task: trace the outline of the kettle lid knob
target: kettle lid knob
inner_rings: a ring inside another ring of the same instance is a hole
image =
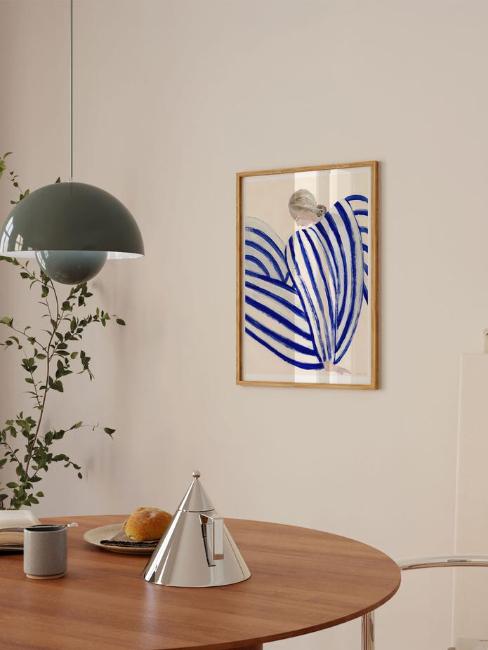
[[[188,512],[206,512],[214,510],[214,506],[205,492],[199,479],[200,477],[200,471],[196,470],[192,474],[193,479],[184,497],[179,506],[178,510]]]

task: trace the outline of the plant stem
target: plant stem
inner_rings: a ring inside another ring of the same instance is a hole
[[[30,370],[29,373],[32,380],[33,391],[35,395],[35,399],[37,403],[39,410],[41,409],[41,401],[37,387],[37,384],[34,377],[32,370]]]
[[[28,479],[28,473],[33,452],[36,446],[40,431],[45,409],[47,395],[49,391],[50,363],[54,355],[54,351],[51,352],[51,346],[60,322],[59,303],[56,290],[51,279],[50,282],[56,301],[56,319],[47,347],[46,370],[46,374],[44,390],[40,411],[35,434],[28,457],[25,473]]]

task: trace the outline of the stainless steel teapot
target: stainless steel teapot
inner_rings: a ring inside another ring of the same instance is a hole
[[[200,473],[196,470],[193,474],[193,479],[166,532],[161,539],[144,571],[144,580],[160,585],[186,587],[198,587],[221,586],[240,582],[249,578],[251,574],[238,548],[226,527],[223,518],[218,515],[200,483]]]

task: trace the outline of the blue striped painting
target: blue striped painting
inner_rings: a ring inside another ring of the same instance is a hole
[[[266,221],[247,216],[244,226],[244,326],[246,334],[264,348],[287,364],[305,370],[319,370],[338,366],[348,351],[354,338],[363,305],[368,303],[368,198],[361,194],[352,194],[326,208],[315,221],[297,229],[285,244]]]

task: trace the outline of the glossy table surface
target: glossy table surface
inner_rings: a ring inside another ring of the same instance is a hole
[[[83,533],[91,528],[124,520],[125,515],[53,518],[57,522],[79,521],[80,527],[68,530],[69,541],[68,572],[65,578],[54,580],[29,580],[23,576],[21,555],[0,555],[0,647],[4,650],[87,650],[104,649],[159,650],[205,648],[243,648],[308,633],[340,624],[377,608],[393,596],[400,585],[400,569],[389,557],[376,549],[353,540],[323,532],[291,526],[243,520],[225,520],[253,575],[249,580],[235,585],[202,589],[170,588],[146,583],[141,576],[148,558],[110,553],[88,545],[83,539]]]

